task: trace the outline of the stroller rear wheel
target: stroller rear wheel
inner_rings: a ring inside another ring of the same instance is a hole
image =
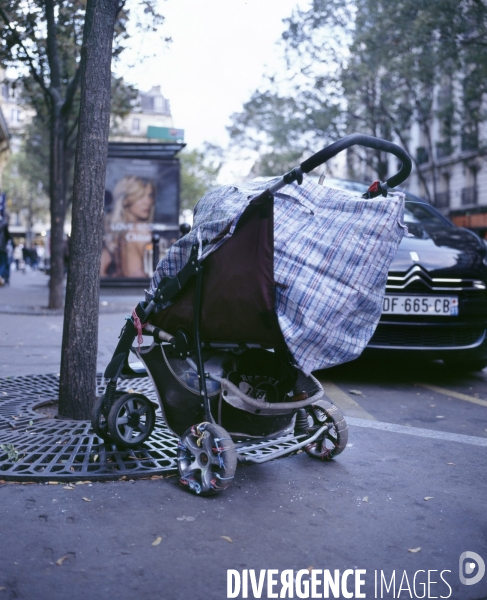
[[[118,445],[129,448],[135,448],[141,444],[149,438],[154,428],[155,422],[155,410],[151,401],[141,394],[135,393],[126,393],[115,400],[108,416],[108,429],[111,439]]]
[[[237,463],[237,454],[233,441],[227,431],[219,426],[206,422],[193,426],[184,433],[178,445],[178,467],[180,475],[180,484],[197,495],[210,495],[222,491],[228,487],[235,474]]]
[[[304,447],[307,454],[314,458],[320,459],[324,461],[329,460],[341,453],[345,449],[348,439],[348,427],[344,418],[341,412],[335,405],[323,400],[319,400],[305,409],[310,427],[329,424],[330,428],[317,440]]]

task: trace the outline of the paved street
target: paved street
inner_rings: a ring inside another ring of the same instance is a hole
[[[298,569],[365,570],[363,592],[367,598],[449,597],[458,600],[487,599],[487,575],[476,585],[463,585],[459,578],[459,557],[465,551],[475,552],[487,562],[486,498],[487,418],[487,372],[466,376],[453,375],[442,364],[403,363],[368,358],[317,374],[329,398],[341,408],[350,424],[349,447],[331,463],[320,463],[303,454],[259,465],[238,468],[234,484],[218,497],[197,498],[179,489],[176,478],[79,484],[71,491],[60,485],[0,484],[0,600],[14,598],[57,600],[157,598],[172,599],[222,599],[227,597],[227,570],[259,569]],[[11,288],[0,288],[0,377],[58,372],[63,316],[40,314],[47,303],[47,279],[41,273],[13,274]],[[116,342],[123,318],[137,300],[133,293],[102,291],[98,364],[102,371]],[[268,598],[266,583],[261,598]]]

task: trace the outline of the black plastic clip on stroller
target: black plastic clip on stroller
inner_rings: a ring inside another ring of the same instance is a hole
[[[303,162],[249,202],[230,239],[202,260],[198,260],[198,245],[193,246],[189,260],[176,277],[163,277],[150,303],[140,302],[123,328],[117,347],[104,375],[108,381],[105,393],[97,399],[92,412],[92,428],[103,440],[128,448],[139,447],[151,434],[155,424],[154,404],[143,394],[117,391],[117,380],[148,377],[152,380],[166,425],[180,438],[177,452],[181,485],[197,494],[206,495],[224,490],[232,482],[238,461],[260,463],[303,450],[313,457],[328,461],[341,453],[347,445],[348,432],[345,420],[337,407],[326,400],[320,383],[312,376],[305,376],[294,364],[279,327],[274,307],[273,238],[273,194],[292,182],[302,183],[303,176],[351,145],[359,145],[395,155],[402,163],[399,172],[384,183],[374,182],[364,197],[387,196],[387,190],[401,184],[411,172],[411,160],[404,150],[392,143],[365,135],[351,135],[330,145]],[[134,370],[129,364],[130,352],[138,356],[144,368]],[[143,334],[154,339],[148,347],[133,344]]]

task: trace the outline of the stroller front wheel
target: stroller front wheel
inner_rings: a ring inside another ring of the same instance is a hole
[[[91,422],[93,430],[101,439],[108,442],[112,441],[108,429],[108,421],[107,416],[104,411],[105,393],[96,398],[91,413]]]
[[[108,416],[108,429],[111,439],[118,445],[128,448],[136,448],[150,437],[155,425],[155,410],[151,401],[142,394],[134,393],[126,393],[115,400]]]
[[[321,426],[325,424],[329,424],[329,429],[317,440],[303,448],[309,456],[325,461],[330,460],[342,452],[346,447],[348,440],[348,427],[344,417],[340,410],[335,405],[323,400],[319,400],[305,409],[307,413],[308,420],[312,421],[312,425]]]
[[[229,486],[235,474],[237,463],[237,455],[234,443],[227,431],[219,426],[206,422],[193,426],[184,433],[178,445],[178,466],[181,486],[198,495],[210,495],[224,490]]]

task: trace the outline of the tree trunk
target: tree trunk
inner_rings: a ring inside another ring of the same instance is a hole
[[[431,126],[425,125],[424,131],[427,137],[428,149],[429,149],[431,165],[432,183],[432,196],[430,193],[428,187],[428,199],[434,206],[436,205],[437,189],[437,177],[436,160],[431,132]]]
[[[88,419],[95,396],[95,389],[98,337],[99,281],[103,227],[104,191],[110,112],[112,42],[116,17],[120,7],[118,0],[88,0],[87,4],[81,56],[81,102],[74,177],[72,223],[62,349],[59,406],[59,416],[75,419]]]
[[[51,114],[51,141],[50,164],[50,208],[51,216],[50,263],[49,308],[56,309],[62,308],[64,304],[64,292],[63,288],[64,274],[64,225],[66,209],[65,187],[64,183],[65,179],[64,140],[64,125],[58,103],[53,103]]]
[[[50,279],[49,308],[57,309],[63,307],[64,299],[63,287],[64,271],[63,251],[64,243],[64,223],[66,208],[65,201],[65,165],[64,144],[65,122],[62,115],[62,81],[60,60],[57,41],[57,27],[55,15],[56,11],[54,0],[45,0],[44,5],[47,29],[47,51],[50,73],[49,97],[50,115],[50,209],[51,213],[50,264]]]

